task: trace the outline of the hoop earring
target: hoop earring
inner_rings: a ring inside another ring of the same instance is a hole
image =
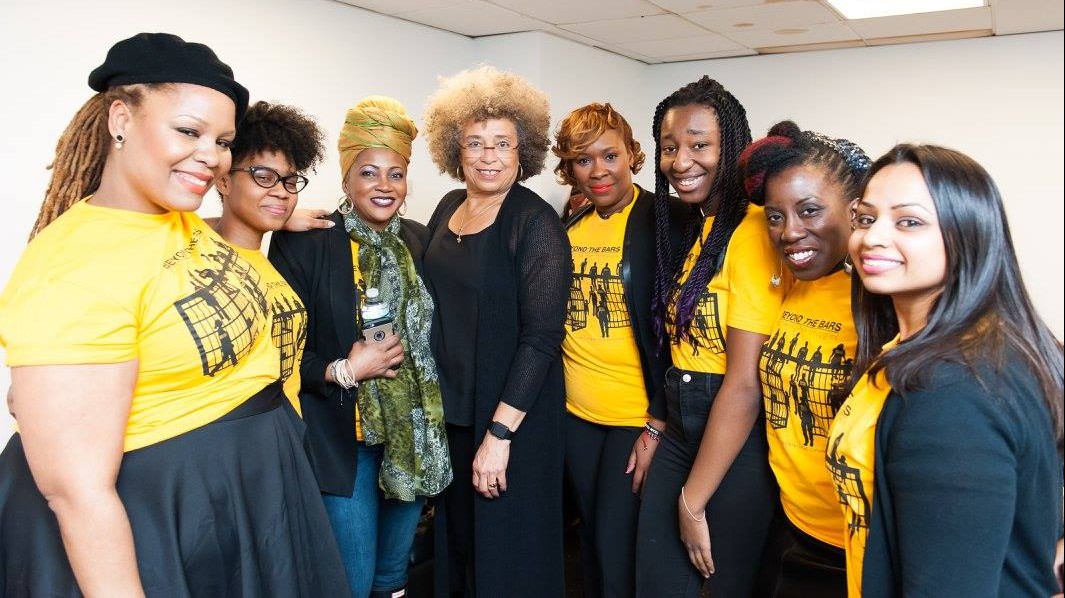
[[[777,288],[781,286],[782,280],[782,263],[778,259],[778,267],[777,272],[772,275],[769,282],[772,287]]]
[[[345,194],[340,198],[337,210],[338,212],[345,216],[349,215],[353,210],[353,205],[349,197]]]
[[[123,147],[125,139],[124,135],[120,134],[116,134],[115,139],[114,146],[116,150],[121,150]]]
[[[405,198],[404,199],[397,211],[398,215],[402,217],[406,215],[407,211],[407,202]]]

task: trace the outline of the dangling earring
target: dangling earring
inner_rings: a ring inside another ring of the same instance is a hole
[[[778,259],[778,267],[777,272],[772,275],[770,279],[770,283],[772,287],[777,288],[781,285],[782,281],[782,264]]]
[[[114,146],[116,150],[120,150],[123,148],[125,137],[121,134],[116,134],[115,139]]]
[[[345,194],[340,198],[337,210],[338,212],[345,216],[349,215],[353,210],[353,205],[349,197]]]
[[[845,273],[849,275],[853,273],[854,269],[849,253],[845,258],[843,262],[842,267]]]

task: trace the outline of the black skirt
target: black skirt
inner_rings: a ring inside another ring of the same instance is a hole
[[[281,384],[272,384],[219,420],[171,439],[124,454],[116,486],[131,523],[140,578],[148,597],[258,597],[341,596],[350,594],[343,567],[303,444],[305,426],[282,395]],[[57,520],[33,482],[19,435],[14,435],[0,457],[0,595],[10,598],[36,596],[80,596],[59,532]]]

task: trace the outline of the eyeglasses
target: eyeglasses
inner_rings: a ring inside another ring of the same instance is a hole
[[[280,182],[287,191],[291,193],[298,193],[305,188],[309,181],[307,177],[297,174],[282,177],[278,172],[271,168],[264,166],[252,166],[244,168],[236,168],[229,171],[230,173],[241,172],[249,172],[253,181],[259,186],[263,188],[271,188],[275,186]]]
[[[519,147],[508,139],[502,139],[497,141],[494,146],[485,145],[483,141],[479,140],[468,140],[459,144],[463,155],[467,157],[479,157],[483,155],[485,151],[490,149],[494,150],[497,156],[502,157],[509,156]]]

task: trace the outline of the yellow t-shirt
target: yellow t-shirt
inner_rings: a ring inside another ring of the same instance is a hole
[[[796,527],[818,540],[843,549],[844,540],[835,488],[824,462],[827,434],[835,414],[828,397],[829,391],[844,385],[851,371],[857,342],[857,336],[850,310],[850,277],[843,270],[817,280],[795,282],[785,298],[777,328],[763,346],[759,367],[765,411],[770,463],[780,488],[781,501],[785,514]]]
[[[8,366],[119,363],[137,359],[139,364],[123,449],[129,451],[169,439],[217,419],[278,378],[281,366],[271,339],[267,300],[261,274],[210,229],[196,214],[175,212],[155,215],[95,206],[80,201],[30,242],[0,299],[0,343],[6,348]]]
[[[298,413],[302,414],[299,401],[300,379],[300,366],[307,333],[307,318],[306,309],[295,292],[259,249],[235,248],[259,273],[263,279],[261,285],[265,287],[271,322],[271,336],[280,364],[280,377],[284,385],[284,393]]]
[[[364,296],[365,290],[365,282],[363,279],[359,264],[358,254],[359,250],[359,243],[351,239],[350,243],[352,255],[354,283],[360,292],[360,296]],[[359,412],[357,401],[355,403],[355,432],[357,441],[364,441],[362,430],[361,419]]]
[[[635,200],[605,220],[593,214],[583,218],[568,230],[572,251],[573,274],[568,303],[562,352],[565,374],[567,411],[580,418],[600,425],[641,427],[648,419],[648,399],[633,328],[629,316],[621,272],[625,231]]]
[[[725,337],[728,327],[769,336],[776,324],[786,285],[772,286],[771,279],[780,273],[780,264],[769,241],[763,208],[752,205],[730,239],[722,268],[699,297],[689,337],[671,346],[672,363],[679,368],[692,371],[722,374],[726,371]],[[686,258],[680,279],[681,284],[687,280],[701,250],[702,241],[697,241]],[[704,240],[710,232],[714,217],[706,218],[700,237]],[[668,322],[675,319],[675,303],[679,290],[669,305]],[[674,327],[668,325],[671,334]]]
[[[837,500],[843,511],[841,526],[844,531],[848,593],[849,598],[859,598],[861,594],[862,567],[869,528],[869,521],[874,493],[875,434],[877,422],[891,388],[881,371],[873,383],[866,374],[860,379],[838,412],[829,432],[826,464],[834,482]],[[897,338],[884,346],[884,352],[897,345]]]

